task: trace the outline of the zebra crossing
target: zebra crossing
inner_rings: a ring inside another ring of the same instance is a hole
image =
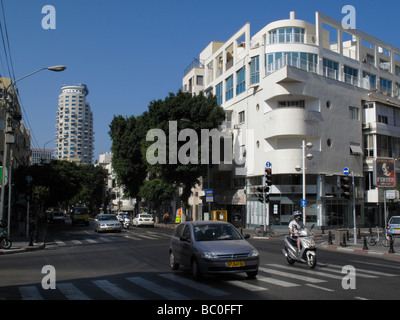
[[[67,240],[55,239],[46,243],[46,247],[53,245],[59,246],[76,245],[90,244],[107,243],[111,243],[117,240],[126,239],[124,240],[144,241],[164,239],[170,239],[170,235],[153,232],[149,232],[143,233],[127,233],[115,235],[103,235],[105,236],[92,235],[85,237],[81,237],[78,239],[69,239]]]
[[[201,295],[206,299],[232,299],[236,297],[247,296],[252,293],[256,294],[272,292],[276,288],[291,290],[306,288],[311,288],[321,293],[332,294],[339,290],[343,276],[342,271],[342,266],[329,263],[321,263],[316,270],[310,270],[299,265],[298,267],[281,264],[268,263],[260,266],[258,275],[256,279],[249,279],[244,276],[238,275],[230,277],[215,277],[210,280],[201,282],[191,279],[189,274],[182,272],[168,272],[152,274],[137,274],[101,279],[86,279],[68,282],[61,282],[56,284],[56,289],[50,290],[44,290],[40,284],[32,285],[26,285],[18,287],[19,296],[21,300],[87,300],[106,299],[129,300],[157,300],[161,299],[174,300],[187,300],[196,299]],[[378,279],[384,277],[393,277],[398,276],[398,270],[388,268],[391,272],[383,272],[362,268],[356,268],[358,277],[368,279]],[[357,299],[368,299],[368,297],[353,297]]]

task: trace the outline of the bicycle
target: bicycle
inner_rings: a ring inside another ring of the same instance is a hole
[[[12,246],[12,242],[9,237],[7,233],[6,228],[2,227],[0,231],[0,248],[4,249],[8,249]]]
[[[380,237],[380,234],[378,226],[376,232],[377,236],[375,238],[372,234],[372,232],[370,233],[370,237],[368,243],[372,246],[376,245],[378,242],[382,242],[382,244],[384,247],[388,247],[390,246],[390,242],[393,241],[394,243],[394,238],[393,236],[388,234],[385,232],[384,231],[382,237]]]
[[[269,226],[265,226],[266,227],[264,231],[264,224],[259,226],[255,227],[254,232],[256,235],[257,236],[269,236],[273,237],[278,235],[277,232],[268,225]]]

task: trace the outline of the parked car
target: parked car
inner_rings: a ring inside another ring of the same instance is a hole
[[[389,221],[387,226],[387,230],[388,234],[393,235],[400,235],[400,216],[392,216]]]
[[[154,227],[154,220],[152,215],[150,214],[139,214],[133,219],[132,224],[138,227],[141,226],[149,226]]]
[[[97,216],[97,217],[94,221],[94,231],[97,232],[110,231],[121,232],[121,224],[114,214],[101,214]]]
[[[177,270],[181,264],[191,271],[195,279],[200,278],[203,274],[210,273],[225,273],[246,272],[248,277],[253,278],[257,276],[259,264],[259,256],[258,252],[246,239],[250,237],[249,235],[242,236],[234,226],[228,222],[216,221],[199,221],[197,222],[185,222],[178,225],[174,231],[170,243],[169,253],[170,257],[170,266],[172,270]]]

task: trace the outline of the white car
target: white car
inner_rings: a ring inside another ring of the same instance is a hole
[[[154,227],[154,220],[152,215],[148,214],[138,214],[133,220],[133,225],[138,226],[136,227],[143,226],[149,226]]]
[[[121,232],[121,224],[118,220],[115,215],[111,214],[102,214],[98,215],[94,222],[94,232],[110,231]]]

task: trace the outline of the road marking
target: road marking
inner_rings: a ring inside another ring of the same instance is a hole
[[[97,238],[105,242],[113,242],[113,240],[106,237],[101,237]]]
[[[60,240],[54,240],[54,242],[58,245],[64,245],[62,246],[66,245],[66,243]]]
[[[225,282],[231,285],[235,286],[255,292],[260,291],[265,291],[270,289],[259,286],[254,285],[246,282],[242,280],[229,280]]]
[[[145,279],[141,277],[127,277],[129,278],[125,278],[135,284],[140,286],[167,299],[178,300],[188,300],[189,298],[177,292],[173,289],[167,288],[159,285],[151,281]]]
[[[144,299],[132,293],[126,291],[118,287],[117,285],[113,284],[107,280],[94,280],[91,282],[101,289],[115,298],[119,300],[142,300]]]
[[[148,236],[141,234],[136,234],[137,236],[143,238],[148,239],[152,239],[153,241],[154,237],[152,236]]]
[[[98,241],[93,239],[87,238],[84,239],[84,240],[90,243],[98,243]]]
[[[354,296],[355,299],[360,300],[369,300],[369,299],[361,297],[356,296],[355,298]]]
[[[259,267],[259,271],[260,270],[263,272],[277,275],[295,279],[304,281],[306,282],[317,283],[328,282],[325,280],[323,280],[315,278],[304,276],[298,275],[298,274],[283,272],[272,269],[262,268],[264,267]]]
[[[326,288],[312,284],[305,284],[308,286],[318,289],[330,292],[334,292],[335,290],[327,288]]]
[[[297,284],[284,281],[272,278],[265,277],[257,275],[257,280],[272,284],[284,287],[292,287],[301,286]]]
[[[338,276],[331,274],[323,272],[316,271],[307,269],[298,268],[291,266],[285,266],[277,264],[265,264],[268,266],[290,270],[293,272],[300,272],[318,276],[340,280],[342,280],[342,276]]]
[[[161,277],[165,278],[184,285],[193,288],[202,292],[204,292],[213,296],[222,296],[229,295],[229,293],[225,291],[211,287],[211,286],[201,283],[176,275],[172,273],[169,273],[165,274],[160,274]]]
[[[58,289],[65,295],[67,299],[72,300],[93,300],[90,298],[77,288],[71,283],[57,283],[57,289]]]
[[[357,267],[355,267],[357,273],[360,272],[373,274],[383,276],[394,277],[399,275],[395,274],[394,274],[382,272],[370,270],[364,269]],[[344,267],[339,265],[334,264],[327,264],[330,266],[342,269]]]
[[[357,272],[358,270],[356,269],[357,275],[358,277],[365,278],[377,278],[377,276],[369,275],[368,274],[364,274]],[[322,270],[330,271],[331,272],[338,273],[342,274],[342,271],[340,270],[332,269],[334,268],[323,267]]]
[[[125,238],[133,240],[139,240],[140,241],[144,239],[137,238],[133,236],[124,235]]]
[[[34,286],[21,286],[23,287],[19,287],[19,290],[21,297],[22,300],[44,300],[38,289]]]
[[[70,240],[75,244],[77,244],[78,245],[83,243],[79,240]]]

